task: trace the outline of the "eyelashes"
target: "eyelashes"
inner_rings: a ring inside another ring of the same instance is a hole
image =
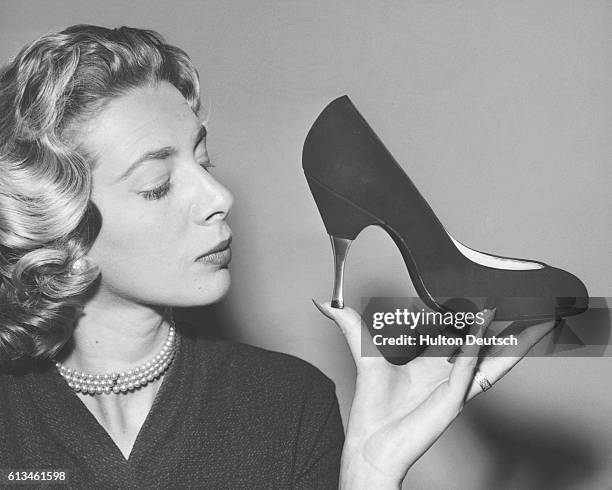
[[[145,200],[153,201],[162,199],[168,195],[171,185],[170,179],[168,180],[161,185],[153,189],[148,191],[144,191],[139,193]],[[208,172],[208,169],[215,167],[212,163],[208,162],[199,164],[202,168]]]
[[[148,191],[144,191],[139,194],[146,200],[158,200],[166,196],[170,188],[170,182],[169,180],[160,186],[154,189]]]

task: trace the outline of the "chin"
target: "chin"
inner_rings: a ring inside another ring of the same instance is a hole
[[[231,277],[228,267],[215,271],[213,277],[207,278],[207,282],[193,292],[194,296],[194,304],[183,306],[204,306],[216,303],[224,298],[227,294],[229,290],[231,282]]]

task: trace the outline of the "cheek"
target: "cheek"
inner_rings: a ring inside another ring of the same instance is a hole
[[[124,206],[103,203],[99,206],[102,217],[102,226],[99,234],[89,254],[90,258],[99,265],[102,273],[108,279],[115,277],[132,276],[134,280],[141,278],[145,279],[158,274],[167,274],[171,264],[175,269],[182,253],[178,247],[181,242],[179,238],[184,231],[178,229],[178,220],[170,220],[153,213],[148,213]]]
[[[98,204],[102,217],[102,228],[88,256],[100,267],[102,287],[115,294],[138,302],[168,304],[179,306],[197,306],[216,302],[224,296],[230,285],[230,270],[207,267],[195,262],[197,246],[193,244],[200,241],[202,232],[189,227],[189,220],[180,218],[185,211],[180,209],[165,213],[159,210],[143,210],[110,202]]]

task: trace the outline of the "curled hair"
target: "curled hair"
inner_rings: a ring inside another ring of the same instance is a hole
[[[197,71],[184,51],[165,43],[162,37],[153,31],[124,27],[112,29],[89,25],[75,25],[61,32],[43,36],[24,47],[13,60],[0,71],[0,365],[23,358],[43,358],[53,356],[69,339],[82,308],[84,295],[96,281],[100,271],[84,258],[100,230],[100,217],[91,200],[92,162],[79,148],[77,142],[79,125],[97,113],[111,100],[134,88],[166,81],[175,86],[185,98],[194,112],[199,110],[199,83]]]

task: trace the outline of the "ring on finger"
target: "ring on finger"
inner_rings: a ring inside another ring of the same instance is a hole
[[[490,382],[484,374],[480,370],[476,370],[476,372],[473,378],[477,381],[481,388],[483,392],[484,392],[491,388],[492,386],[491,382]]]

